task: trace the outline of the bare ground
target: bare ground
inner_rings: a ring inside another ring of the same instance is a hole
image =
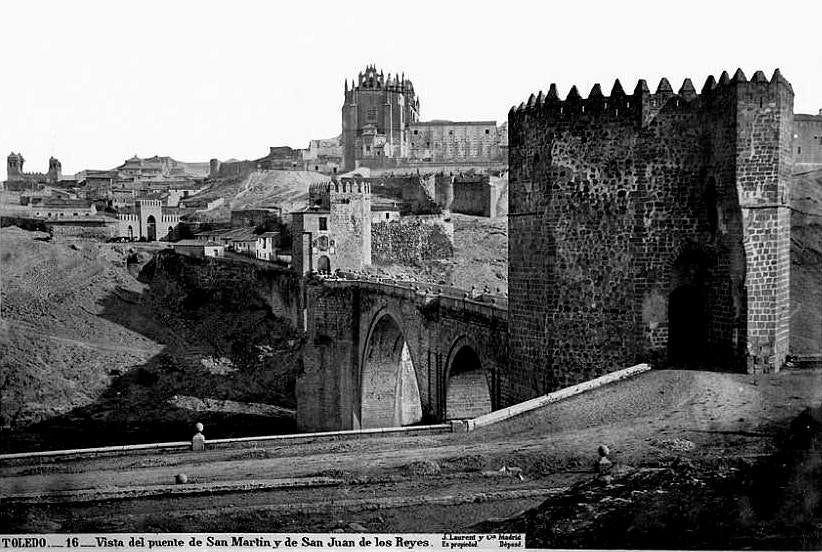
[[[15,530],[135,530],[270,531],[351,529],[347,524],[356,523],[371,531],[431,531],[463,528],[490,517],[505,517],[541,502],[554,489],[589,479],[598,444],[607,444],[618,464],[656,468],[684,458],[699,465],[715,466],[772,455],[776,441],[802,409],[819,401],[822,390],[819,371],[756,376],[661,370],[600,389],[472,433],[365,439],[209,451],[205,453],[158,454],[50,462],[5,463],[0,468],[0,492],[6,499],[0,519]],[[49,503],[49,492],[71,490],[108,496],[114,491],[173,484],[174,474],[187,473],[191,485],[234,482],[245,483],[322,476],[341,481],[336,485],[158,498],[72,503],[63,496],[58,504]],[[502,466],[520,468],[523,477],[500,471]],[[21,504],[25,497],[39,496],[42,504]]]
[[[162,244],[109,244],[87,239],[56,238],[11,227],[2,229],[2,301],[0,315],[0,451],[92,446],[176,439],[180,430],[187,431],[195,419],[210,420],[216,435],[236,436],[236,431],[267,434],[293,431],[293,373],[295,354],[289,328],[262,309],[246,304],[240,313],[197,305],[188,309],[152,299],[149,286],[138,279],[141,269]]]

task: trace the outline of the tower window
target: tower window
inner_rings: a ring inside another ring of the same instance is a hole
[[[319,230],[322,231],[326,231],[328,230],[327,225],[327,217],[319,217],[318,221],[319,223]]]
[[[489,129],[485,129],[485,133],[486,135],[490,134],[490,130]]]

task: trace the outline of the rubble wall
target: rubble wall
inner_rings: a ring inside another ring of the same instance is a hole
[[[441,217],[402,217],[401,219],[386,222],[372,223],[371,228],[372,262],[376,264],[397,264],[416,265],[428,260],[453,258],[454,254],[453,233],[453,224],[444,221]]]

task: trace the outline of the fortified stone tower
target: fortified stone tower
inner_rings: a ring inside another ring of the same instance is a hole
[[[699,95],[688,78],[676,94],[664,78],[653,95],[643,80],[627,95],[618,80],[607,98],[598,83],[584,100],[574,86],[564,101],[559,99],[555,84],[509,112],[510,224],[509,256],[511,400],[520,400],[636,363],[747,371],[777,371],[788,353],[790,232],[788,199],[792,160],[793,90],[777,69],[770,81],[758,70],[749,82],[740,69],[732,78],[724,72],[718,82],[709,76]]]
[[[337,263],[342,268],[361,268],[371,264],[371,192],[369,183],[358,179],[350,178],[342,178],[329,185],[330,218],[331,236],[335,243]]]
[[[209,178],[214,179],[219,177],[220,167],[221,167],[221,163],[218,159],[214,158],[209,161]]]
[[[21,154],[17,153],[11,152],[7,158],[7,180],[10,181],[21,180],[23,176],[23,165],[25,160]]]
[[[52,156],[49,160],[49,169],[46,177],[48,182],[57,182],[61,180],[62,176],[62,170],[60,161]]]
[[[371,264],[371,192],[369,183],[351,178],[344,178],[338,181],[312,184],[309,190],[309,208],[304,211],[292,213],[292,265],[299,274],[312,272],[329,273],[339,270],[355,270]]]
[[[407,131],[408,125],[417,121],[419,117],[419,101],[415,95],[412,82],[403,76],[389,74],[387,79],[372,65],[359,74],[356,81],[352,81],[350,90],[347,78],[345,84],[345,97],[342,109],[342,137],[344,170],[348,171],[357,167],[361,162],[378,166],[387,165],[388,160],[407,156],[408,140]]]

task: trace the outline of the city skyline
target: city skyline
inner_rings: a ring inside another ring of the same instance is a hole
[[[24,154],[27,172],[46,172],[49,155],[61,159],[66,175],[90,168],[113,168],[132,156],[166,155],[189,162],[220,158],[254,159],[265,154],[270,146],[307,147],[309,140],[340,135],[344,84],[370,64],[411,79],[419,96],[422,120],[506,120],[508,109],[555,81],[563,98],[575,84],[584,97],[597,81],[607,93],[617,77],[628,91],[643,77],[653,91],[661,76],[669,79],[675,91],[687,76],[699,90],[706,77],[741,67],[748,77],[761,68],[769,77],[777,66],[795,88],[795,113],[817,113],[822,106],[822,55],[813,46],[818,10],[796,2],[783,3],[779,16],[761,2],[718,6],[696,1],[675,18],[649,16],[642,4],[540,7],[519,3],[473,5],[420,3],[411,8],[372,10],[367,3],[278,8],[250,1],[237,8],[217,3],[140,3],[140,9],[127,9],[96,2],[36,2],[5,7],[10,24],[0,37],[0,48],[13,54],[7,69],[8,83],[0,93],[0,148]]]

